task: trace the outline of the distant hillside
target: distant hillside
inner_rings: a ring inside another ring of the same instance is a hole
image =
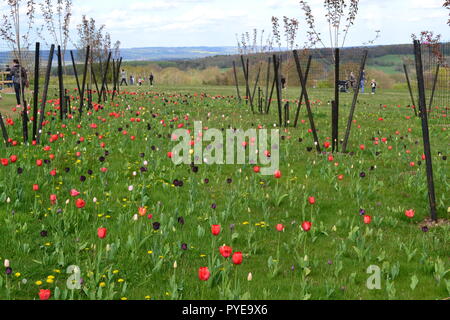
[[[214,56],[236,54],[238,50],[234,47],[207,47],[202,46],[198,47],[157,47],[137,48],[121,49],[120,52],[124,61],[163,61],[184,60],[188,60]],[[10,52],[4,51],[0,51],[0,65],[10,63],[11,57]],[[41,59],[48,59],[49,50],[41,50]],[[65,56],[65,61],[70,61],[70,51],[68,50]],[[77,53],[77,50],[73,50],[74,54],[76,60],[80,60]]]
[[[147,48],[143,48],[121,49],[121,55],[125,61],[165,61],[202,58],[212,56],[236,54],[238,50],[234,47],[149,47]]]
[[[341,63],[353,62],[354,63],[359,63],[363,50],[368,48],[369,52],[367,66],[375,68],[388,74],[403,73],[403,63],[408,59],[410,64],[414,60],[412,44],[400,44],[398,45],[390,45],[363,47],[352,47],[341,49]],[[203,70],[210,67],[217,67],[220,69],[230,69],[234,60],[240,67],[240,56],[235,52],[233,52],[233,48],[229,48],[231,52],[225,53],[218,55],[211,55],[199,58],[173,59],[161,59],[160,61],[154,60],[150,63],[155,63],[162,67],[175,67],[181,70],[194,69]],[[332,62],[330,49],[313,49],[309,51],[315,60]],[[132,66],[144,66],[149,63],[149,59],[140,59],[140,61],[129,61],[125,64]],[[258,55],[250,55],[250,60],[256,61],[261,59],[261,54]],[[446,51],[445,55],[450,57],[450,46],[444,46]],[[271,57],[274,52],[262,54],[263,59]],[[286,52],[281,52],[281,55],[287,56]]]

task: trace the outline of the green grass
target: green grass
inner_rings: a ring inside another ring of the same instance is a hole
[[[0,150],[1,159],[16,153],[20,160],[0,169],[2,180],[0,187],[0,259],[11,260],[12,275],[0,274],[0,299],[36,299],[39,289],[51,289],[53,298],[66,299],[371,299],[444,299],[450,295],[449,226],[445,225],[423,232],[419,225],[429,214],[424,162],[418,165],[423,152],[420,121],[408,107],[409,97],[406,91],[379,91],[378,95],[360,95],[349,148],[355,155],[336,154],[330,163],[327,156],[306,151],[313,146],[304,106],[299,119],[307,122],[283,132],[280,149],[282,179],[254,174],[252,165],[200,165],[196,174],[186,165],[175,166],[166,155],[176,145],[168,139],[179,123],[192,130],[194,120],[202,120],[204,127],[221,129],[231,127],[247,129],[260,125],[271,129],[278,120],[274,103],[270,115],[253,114],[246,105],[227,97],[234,94],[234,87],[167,87],[141,88],[125,88],[142,94],[123,94],[115,100],[119,107],[107,105],[105,109],[83,117],[80,129],[78,120],[66,120],[64,129],[57,117],[44,127],[44,132],[61,133],[65,136],[52,144],[44,133],[43,145],[51,145],[51,151],[43,151],[43,147],[21,146]],[[448,218],[449,196],[448,161],[442,157],[448,154],[448,118],[442,116],[443,108],[430,114],[430,129],[439,217]],[[333,96],[332,90],[310,90],[314,115],[321,143],[331,135],[329,98]],[[243,265],[235,266],[220,256],[218,248],[225,243],[244,254]],[[70,265],[80,266],[83,290],[67,290],[67,269]],[[367,270],[373,264],[382,269],[382,290],[367,290]],[[342,94],[340,122],[341,136],[344,131],[352,95]],[[87,203],[85,208],[77,209],[69,192],[76,188]],[[211,269],[211,279],[205,283],[198,280],[198,268],[207,266]],[[141,217],[135,222],[133,217],[142,205],[153,218]],[[15,139],[21,140],[20,124],[7,128]],[[365,225],[359,212],[362,208],[373,218],[372,225]],[[312,232],[304,233],[299,225],[306,220],[313,222]],[[222,225],[222,233],[217,237],[211,236],[210,229],[213,224]],[[42,167],[35,166],[36,159],[48,159],[54,153],[55,159]],[[97,239],[98,227],[107,227],[107,239]],[[289,89],[286,98],[295,99],[299,89]],[[417,211],[414,219],[405,218],[408,208]],[[57,194],[58,202],[52,206],[49,200],[50,194]],[[387,138],[388,142],[375,145],[373,138]],[[414,290],[410,287],[413,276],[420,280]],[[176,179],[184,181],[183,187],[176,187],[171,183]],[[117,119],[108,115],[113,111],[125,114]],[[281,223],[286,227],[284,232],[277,232],[275,226]],[[314,206],[306,202],[311,195],[317,199]],[[156,232],[151,225],[156,221],[162,225]],[[55,178],[48,175],[51,169],[58,170]],[[131,117],[144,119],[139,123],[130,121]],[[39,184],[39,191],[32,191],[33,184]],[[178,223],[178,217],[184,217],[185,225]],[[188,245],[188,251],[180,250],[183,243]],[[49,232],[47,238],[40,235],[42,230]],[[109,151],[104,162],[98,160]],[[140,167],[146,167],[149,171],[141,173]],[[109,169],[106,174],[99,170],[104,167]],[[86,176],[86,182],[80,182],[80,176]],[[25,171],[17,174],[18,166]],[[99,128],[89,128],[94,122]],[[336,178],[344,174],[342,182]],[[254,278],[248,282],[249,272]]]
[[[395,55],[391,54],[389,55],[385,55],[377,58],[369,59],[368,64],[369,67],[372,67],[391,75],[394,74],[403,74],[403,69],[404,59],[412,59],[415,57],[412,55]]]

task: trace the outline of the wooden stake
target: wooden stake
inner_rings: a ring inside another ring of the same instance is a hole
[[[58,67],[58,71],[59,89],[59,93],[60,113],[60,120],[63,120],[65,116],[65,96],[63,80],[62,59],[61,47],[58,45],[57,51]]]
[[[339,150],[339,98],[340,92],[339,88],[340,74],[340,49],[336,47],[335,52],[335,97],[334,104],[332,112],[332,151],[335,152]]]
[[[70,51],[71,58],[74,72],[75,77],[77,85],[78,92],[80,93],[81,89],[80,87],[78,75],[75,62],[74,56],[72,51]]]
[[[431,214],[431,217],[434,222],[438,220],[436,204],[435,188],[434,183],[433,172],[432,157],[429,133],[428,120],[425,91],[425,84],[423,72],[422,56],[421,51],[421,46],[420,41],[416,40],[414,42],[414,48],[416,67],[418,85],[419,97],[419,103],[420,115],[422,122],[422,127],[424,147],[424,151],[426,159],[426,167],[428,187],[428,191]]]
[[[50,51],[47,64],[47,68],[46,73],[44,87],[40,112],[40,117],[38,125],[37,137],[36,140],[37,144],[40,144],[40,140],[42,132],[42,128],[44,120],[45,114],[45,108],[47,100],[48,90],[50,80],[52,65],[55,48],[55,45],[51,45]]]
[[[235,83],[236,86],[237,96],[239,100],[239,102],[241,102],[241,98],[240,93],[238,79],[237,74],[235,61],[233,61],[233,68]]]
[[[351,107],[350,113],[347,124],[346,132],[343,144],[342,151],[344,153],[346,153],[352,127],[354,115],[356,108],[357,101],[359,93],[359,84],[361,83],[364,69],[366,64],[368,53],[366,49],[363,54],[363,55],[360,66],[360,72],[358,78],[358,84],[354,89],[354,95]]]
[[[440,68],[440,64],[438,62],[435,75],[433,83],[432,92],[429,105],[429,109],[430,113],[432,111],[432,107],[434,99],[435,92],[438,80],[439,72]]]
[[[315,145],[318,153],[321,153],[321,148],[318,137],[314,121],[308,94],[305,79],[302,70],[297,50],[293,50],[294,56],[294,58],[296,63],[298,75],[300,80],[300,83],[303,89],[304,93],[305,101],[311,128],[313,135]]]
[[[87,78],[87,73],[89,65],[90,46],[87,46],[86,50],[85,65],[84,64],[83,78],[81,90],[80,95],[80,105],[79,110],[80,120],[82,115],[84,103],[84,97],[86,84]]]
[[[412,90],[412,89],[408,72],[406,65],[407,64],[403,64],[403,66],[408,87],[412,103],[413,108],[416,116],[418,116],[416,103],[415,102],[414,96]]]
[[[33,106],[33,128],[32,139],[36,141],[37,133],[37,128],[38,108],[39,86],[39,82],[40,60],[40,43],[38,42],[36,43],[35,56],[35,67],[34,74],[35,72],[34,81]]]
[[[282,101],[281,97],[282,97],[281,87],[281,83],[280,70],[279,71],[280,66],[280,62],[278,57],[274,54],[273,56],[274,66],[274,70],[276,86],[277,96],[277,100],[279,119],[279,125],[281,128],[283,124],[282,109]]]
[[[301,105],[303,101],[304,95],[304,90],[302,86],[301,88],[301,92],[298,105],[295,119],[294,127],[297,128],[298,124],[299,117],[301,109]],[[308,59],[306,71],[305,76],[305,83],[307,84],[309,76],[310,69],[312,58],[311,54]]]
[[[111,56],[111,52],[109,52],[103,77],[101,91],[99,96],[99,100],[98,103],[100,103],[102,98],[103,94],[106,90],[107,75],[108,73]],[[105,98],[104,100],[106,100]]]

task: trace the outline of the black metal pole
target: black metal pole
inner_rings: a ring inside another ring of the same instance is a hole
[[[84,102],[85,86],[86,88],[87,73],[89,65],[90,47],[91,46],[87,46],[86,50],[85,65],[84,64],[83,78],[81,90],[80,95],[80,105],[79,110],[80,118],[81,118],[83,110]]]
[[[6,147],[10,147],[9,138],[6,127],[3,120],[3,117],[0,111],[0,125],[2,132],[3,137]]]
[[[298,126],[298,122],[301,109],[301,105],[303,101],[304,95],[304,90],[302,86],[301,88],[301,92],[297,109],[294,126],[295,128]],[[305,76],[305,83],[307,84],[309,76],[310,69],[312,58],[311,54],[308,59],[308,61]]]
[[[121,56],[116,70],[116,79],[117,85],[116,83],[117,93],[119,93],[120,89],[120,83],[119,76],[122,63],[122,59],[123,59]]]
[[[282,103],[281,98],[282,94],[281,89],[281,80],[279,66],[280,68],[280,62],[278,57],[274,54],[273,56],[274,66],[274,71],[276,86],[277,96],[277,100],[279,119],[279,125],[281,128],[283,124],[282,109]]]
[[[112,100],[114,100],[114,94],[117,88],[116,87],[116,61],[113,57],[112,62],[112,77],[113,85],[112,96]],[[117,59],[117,63],[118,65],[118,61]]]
[[[261,64],[260,64],[257,75],[252,96],[252,101],[254,101],[255,96],[257,87],[259,82],[261,70]]]
[[[269,114],[270,109],[272,101],[273,95],[275,89],[276,83],[276,79],[275,76],[272,84],[272,87],[269,99],[268,100],[268,105],[266,111],[267,114]]]
[[[308,94],[305,79],[302,70],[297,50],[293,50],[294,56],[294,58],[296,63],[298,75],[300,80],[300,83],[304,91],[304,96],[309,119],[311,128],[313,135],[315,145],[318,153],[321,153],[321,148],[318,137],[317,132],[314,121]]]
[[[241,102],[241,98],[239,89],[238,76],[237,78],[236,65],[234,60],[233,62],[233,70],[235,82],[237,94],[237,96],[239,100],[239,102]]]
[[[78,92],[80,93],[81,90],[79,81],[78,74],[76,67],[74,56],[72,51],[70,51],[71,58],[74,72],[75,77],[77,85]]]
[[[354,95],[351,107],[350,113],[347,124],[346,132],[343,144],[342,151],[344,153],[346,153],[350,136],[352,125],[358,97],[359,93],[359,84],[361,83],[363,74],[367,60],[368,52],[366,49],[363,54],[363,55],[360,66],[360,70],[358,78],[358,84],[354,89]]]
[[[38,108],[39,86],[39,82],[40,60],[40,43],[36,41],[35,58],[35,67],[34,74],[35,72],[34,81],[34,85],[33,106],[33,135],[32,133],[33,140],[36,140],[37,132],[37,126]]]
[[[115,79],[115,86],[114,84],[115,89],[112,94],[112,100],[114,100],[115,95],[119,93],[120,83],[119,79],[120,69],[122,62],[122,57],[118,60],[116,60],[116,64]]]
[[[340,49],[336,47],[335,52],[335,97],[334,104],[332,112],[332,151],[335,152],[339,150],[339,95],[340,67]]]
[[[414,111],[416,116],[418,116],[416,103],[415,102],[414,96],[412,90],[412,89],[408,72],[406,65],[407,64],[403,64],[403,66],[408,87],[411,99],[413,106]]]
[[[64,111],[65,105],[65,100],[64,87],[63,80],[62,61],[62,57],[61,48],[58,44],[57,52],[58,66],[58,70],[59,90],[59,94],[60,114],[60,119],[63,120],[65,116],[65,109]]]
[[[439,73],[440,69],[440,64],[438,63],[436,68],[436,72],[433,83],[432,92],[429,105],[429,109],[430,113],[432,111],[432,107],[434,99],[435,92],[438,80]]]
[[[420,115],[422,122],[422,127],[424,147],[424,151],[426,159],[426,167],[428,187],[429,200],[431,213],[431,217],[434,222],[438,220],[436,204],[435,187],[434,185],[433,170],[431,148],[429,134],[428,119],[426,103],[425,88],[425,84],[424,80],[421,47],[420,41],[416,40],[414,42],[414,48],[416,67],[418,85],[419,97],[419,103]]]
[[[267,72],[266,85],[265,100],[265,104],[264,106],[266,111],[268,109],[268,105],[269,101],[268,100],[269,94],[270,76],[271,59],[269,56],[268,61]]]
[[[40,143],[40,139],[42,132],[42,127],[45,115],[44,115],[46,103],[47,101],[48,89],[50,80],[52,65],[55,47],[55,45],[51,45],[47,65],[43,94],[40,112],[40,117],[38,125],[38,127],[37,136],[36,141],[38,145]]]
[[[101,89],[101,92],[99,96],[99,100],[98,103],[100,103],[103,94],[106,89],[105,89],[107,78],[108,71],[111,57],[111,52],[109,52],[103,77]]]

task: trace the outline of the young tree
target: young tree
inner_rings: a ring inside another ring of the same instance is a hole
[[[69,31],[72,14],[72,0],[43,0],[39,5],[44,19],[44,23],[38,31],[39,36],[45,41],[49,40],[43,35],[43,29],[46,28],[47,34],[55,45],[61,47],[62,53],[62,63],[65,68],[65,55],[67,50],[67,46],[70,38]]]
[[[308,38],[306,46],[315,47],[318,42],[325,48],[330,48],[333,50],[340,47],[344,47],[349,31],[356,19],[359,8],[359,0],[324,0],[324,5],[326,12],[325,16],[328,24],[329,34],[329,46],[325,45],[322,35],[317,31],[315,18],[307,1],[300,1],[301,8],[304,12],[306,18],[306,22],[309,29],[307,33]]]
[[[100,27],[97,27],[96,22],[93,18],[87,18],[85,14],[82,17],[82,21],[77,27],[78,37],[79,37],[78,41],[75,45],[78,51],[79,58],[83,61],[86,55],[85,51],[88,45],[91,49],[90,60],[92,62],[100,60],[102,55],[104,51],[104,34],[105,25],[101,25]]]

